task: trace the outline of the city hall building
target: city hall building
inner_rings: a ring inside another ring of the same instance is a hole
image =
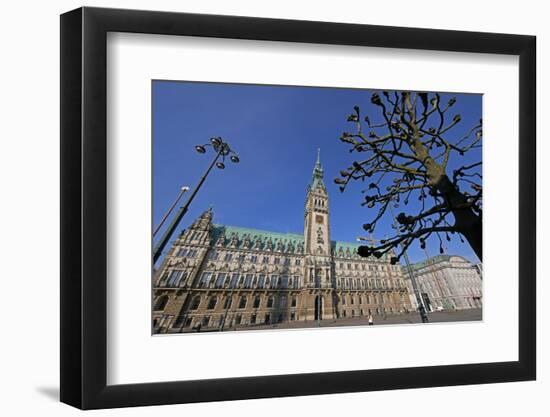
[[[306,196],[303,233],[283,233],[215,224],[213,209],[208,209],[193,222],[174,242],[153,279],[153,328],[155,333],[171,333],[195,331],[216,331],[279,325],[292,322],[333,321],[371,315],[397,314],[411,310],[409,293],[400,265],[390,265],[390,256],[362,258],[357,253],[358,244],[330,240],[329,196],[323,180],[323,170],[318,155]]]

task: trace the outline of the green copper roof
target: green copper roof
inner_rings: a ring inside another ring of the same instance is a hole
[[[239,240],[243,240],[247,234],[251,240],[256,237],[261,239],[284,240],[296,242],[304,242],[304,238],[303,234],[275,232],[243,227],[214,224],[214,239],[218,239],[221,234],[225,233],[226,238],[230,239],[234,232]]]
[[[320,161],[320,149],[318,149],[316,164],[315,164],[312,177],[312,181],[309,187],[309,189],[314,189],[320,186],[324,189],[326,188],[323,181],[324,172]]]
[[[223,235],[223,245],[238,248],[264,250],[268,249],[270,244],[272,251],[302,253],[305,245],[303,234],[293,233],[275,232],[243,227],[215,224],[213,227],[213,243],[216,244]],[[357,248],[361,245],[360,243],[337,241],[331,241],[331,247],[335,256],[344,256],[342,257],[355,256],[357,253]],[[249,239],[250,243],[246,246],[246,239]]]
[[[237,248],[263,250],[270,250],[278,252],[303,253],[304,247],[304,238],[302,234],[273,232],[249,228],[223,225],[213,225],[213,243]]]

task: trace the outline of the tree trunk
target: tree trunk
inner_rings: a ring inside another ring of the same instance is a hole
[[[457,232],[461,233],[466,239],[480,260],[482,262],[482,217],[474,212],[471,207],[468,207],[466,198],[452,183],[446,175],[443,175],[437,183],[436,188],[442,195],[454,216],[455,220],[454,226]]]

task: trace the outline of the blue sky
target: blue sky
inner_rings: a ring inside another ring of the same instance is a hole
[[[342,132],[353,130],[346,120],[356,104],[361,108],[362,114],[377,115],[379,109],[370,103],[371,90],[350,89],[159,81],[153,81],[153,224],[157,225],[183,185],[194,187],[214,156],[210,149],[205,155],[194,152],[194,145],[207,143],[210,137],[222,136],[239,155],[241,162],[235,165],[227,160],[225,170],[214,169],[194,200],[178,231],[188,226],[199,214],[212,205],[215,223],[277,231],[302,233],[305,195],[315,161],[317,148],[321,148],[321,158],[330,200],[332,240],[355,241],[358,236],[365,236],[362,225],[377,213],[360,205],[363,198],[361,191],[368,183],[355,182],[342,194],[333,180],[340,170],[350,166],[355,157],[339,139]],[[441,94],[444,102],[453,95],[458,98],[451,114],[460,113],[463,121],[452,131],[460,137],[481,118],[482,95],[470,94]],[[446,242],[447,253],[461,255],[473,261],[478,261],[468,244],[453,238],[452,242]],[[451,161],[450,168],[480,160],[482,150],[476,150],[455,161]],[[392,237],[391,219],[387,218],[375,231],[375,238]],[[425,254],[414,242],[408,252],[413,263],[425,259]],[[426,243],[430,255],[439,254],[439,244],[434,238]]]

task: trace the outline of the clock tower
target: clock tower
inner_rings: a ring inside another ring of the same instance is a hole
[[[320,160],[320,151],[318,149],[317,160],[313,170],[312,180],[308,187],[305,206],[304,221],[304,233],[306,264],[306,281],[309,287],[322,288],[331,287],[331,246],[329,220],[329,204],[328,193],[323,180],[323,170]]]

